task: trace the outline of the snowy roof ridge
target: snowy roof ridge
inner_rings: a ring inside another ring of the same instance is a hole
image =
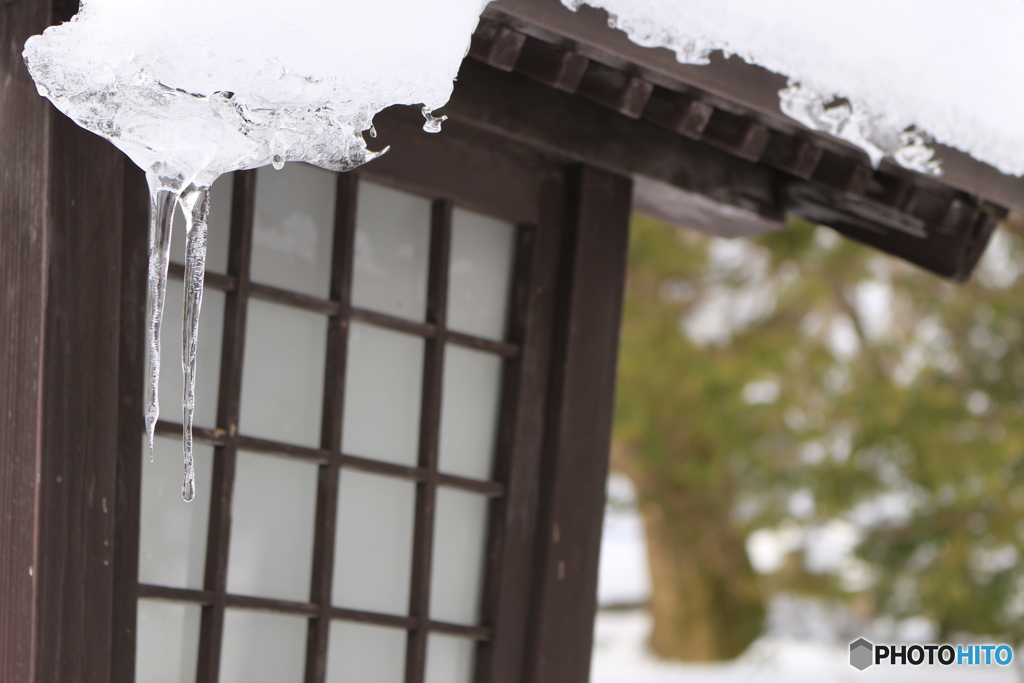
[[[790,86],[780,93],[780,109],[808,127],[833,134],[864,149],[876,165],[886,154],[907,168],[932,174],[939,170],[926,143],[932,140],[959,149],[1007,174],[1024,177],[1024,117],[1012,113],[1024,111],[1024,89],[1004,86],[1024,83],[1024,61],[1013,54],[1014,38],[1024,31],[1024,5],[1017,0],[987,0],[981,3],[947,0],[940,6],[926,0],[864,0],[855,12],[845,5],[793,0],[766,3],[749,0],[586,0],[586,4],[607,10],[611,25],[622,30],[638,45],[671,49],[681,63],[706,64],[710,53],[717,49],[790,78]],[[585,0],[561,0],[566,7],[577,10]],[[847,100],[843,105],[827,106],[838,97]]]

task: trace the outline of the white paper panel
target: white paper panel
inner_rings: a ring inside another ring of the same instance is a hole
[[[329,290],[335,200],[336,174],[307,164],[291,163],[279,171],[267,166],[257,171],[252,251],[251,276],[254,281],[326,298]]]
[[[425,312],[431,205],[430,201],[422,197],[361,180],[359,185],[357,211],[357,222],[352,296],[354,305],[412,319],[423,320]]]
[[[193,502],[187,503],[180,498],[183,472],[182,444],[179,439],[156,437],[154,445],[154,461],[150,462],[146,446],[142,448],[142,483],[140,497],[139,582],[185,588],[202,588],[209,508],[213,450],[209,445],[195,444],[193,452],[198,494]]]
[[[417,461],[424,342],[421,338],[360,324],[352,324],[350,329],[343,427],[343,449],[346,453],[408,465],[415,465]]]
[[[403,683],[404,678],[407,631],[397,629],[338,621],[333,621],[330,627],[329,646],[327,662],[327,683]]]
[[[510,223],[493,219],[474,212],[456,208],[453,214],[448,307],[448,326],[452,329],[494,339],[505,338],[515,245],[515,226]]]
[[[432,560],[430,607],[430,619],[472,625],[478,623],[484,570],[488,499],[483,496],[439,486],[437,493]]]
[[[240,429],[243,434],[314,447],[319,445],[326,347],[327,318],[321,315],[251,299],[248,305],[248,317],[241,401]]]
[[[473,676],[473,669],[475,657],[475,642],[463,638],[433,633],[428,636],[428,642],[425,677],[425,683],[471,683]]]
[[[199,629],[201,610],[200,606],[154,600],[140,599],[137,608],[137,628],[135,678],[139,683],[191,683],[195,678],[197,664]]]
[[[301,683],[303,678],[308,619],[301,617],[267,613],[249,610],[227,609],[225,615],[222,656],[220,670],[220,683]]]
[[[232,523],[228,561],[227,590],[233,593],[299,601],[308,601],[312,559],[318,465],[266,455],[238,452],[232,504]]]
[[[397,614],[407,614],[410,584],[415,507],[415,486],[413,482],[345,469],[341,474],[337,519],[333,587],[333,603],[344,607]]]
[[[491,479],[497,437],[503,365],[503,359],[495,355],[476,351],[449,344],[446,349],[439,448],[439,468],[443,472],[481,479]]]

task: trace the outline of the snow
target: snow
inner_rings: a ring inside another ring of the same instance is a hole
[[[650,596],[651,587],[643,522],[636,508],[636,493],[631,481],[624,475],[613,472],[609,477],[607,489],[608,502],[604,516],[599,568],[598,601],[600,605],[627,605],[645,603]]]
[[[444,118],[431,115],[449,100],[454,80],[486,0],[447,0],[441,4],[404,0],[290,0],[175,0],[84,0],[75,18],[28,40],[22,55],[39,91],[79,125],[110,140],[146,172],[151,194],[147,335],[149,358],[146,417],[150,454],[159,415],[160,342],[174,205],[181,205],[186,217],[187,258],[182,365],[184,380],[182,407],[184,476],[181,495],[186,502],[195,498],[192,442],[197,339],[204,281],[209,187],[223,173],[273,164],[278,170],[288,161],[303,161],[336,171],[350,170],[384,152],[369,152],[362,133],[373,135],[372,117],[393,104],[421,104],[427,132],[438,132]]]
[[[928,173],[941,173],[927,144],[929,139],[961,150],[1007,174],[1024,176],[1024,58],[1019,51],[1020,36],[1024,34],[1024,1],[1015,0],[863,0],[858,3],[811,0],[586,0],[588,4],[608,10],[612,25],[623,30],[639,45],[667,47],[684,63],[706,63],[710,51],[718,49],[790,78],[790,86],[779,93],[781,111],[811,128],[831,133],[864,149],[876,165],[885,154],[908,168]],[[583,0],[561,0],[572,10]]]
[[[802,683],[876,681],[886,683],[1017,683],[1018,666],[874,666],[862,672],[849,666],[848,644],[860,636],[878,643],[935,643],[934,626],[924,618],[913,618],[898,622],[883,619],[864,624],[841,606],[831,606],[818,599],[778,596],[770,602],[765,634],[733,662],[695,664],[660,660],[646,647],[652,620],[646,608],[599,610],[595,626],[590,683]],[[599,604],[608,607],[646,602],[651,590],[642,520],[636,506],[636,495],[630,480],[614,472],[608,482],[608,503],[605,514],[598,591]],[[823,566],[838,566],[850,558],[857,531],[848,524],[830,524],[809,540],[808,552]],[[784,553],[801,545],[800,530],[781,528],[778,532],[755,535],[747,546],[757,570],[768,573],[776,569]],[[990,569],[1012,560],[1004,550],[985,559]]]
[[[73,20],[29,39],[23,54],[41,93],[82,126],[109,139],[146,171],[158,174],[177,189],[210,185],[217,175],[239,169],[301,160],[334,170],[345,170],[371,158],[361,135],[377,112],[393,104],[422,104],[428,112],[445,105],[485,0],[447,0],[441,4],[403,0],[295,0],[285,3],[274,0],[179,0],[171,6],[161,0],[87,0]],[[427,127],[438,127],[428,116]]]
[[[767,635],[754,643],[740,658],[731,662],[699,664],[664,661],[653,656],[645,646],[652,622],[645,611],[599,613],[596,625],[590,683],[855,683],[861,681],[885,683],[1014,683],[1018,682],[1016,666],[896,666],[880,665],[858,672],[848,662],[848,643],[827,641],[809,636]]]

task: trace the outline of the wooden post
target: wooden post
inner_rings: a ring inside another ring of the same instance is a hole
[[[0,57],[4,85],[0,92],[0,188],[0,318],[5,342],[0,347],[0,556],[0,680],[13,683],[110,681],[112,648],[115,556],[114,526],[122,362],[120,340],[125,158],[106,141],[77,127],[38,95],[17,49],[29,37],[74,11],[65,4],[17,0],[0,4],[0,27],[5,47]]]
[[[0,4],[0,83],[0,241],[0,383],[0,681],[26,683],[33,678],[36,646],[35,631],[36,565],[35,522],[38,503],[38,476],[42,435],[41,426],[42,356],[44,340],[44,307],[46,299],[47,217],[47,189],[50,105],[39,97],[15,46],[49,25],[50,9],[46,2],[20,0]]]
[[[593,624],[597,603],[597,575],[610,447],[622,299],[624,287],[632,183],[628,178],[583,165],[570,174],[566,226],[563,239],[560,298],[550,386],[545,452],[541,480],[539,524],[537,535],[537,580],[533,626],[530,630],[533,641],[527,655],[530,683],[586,683],[589,678]]]

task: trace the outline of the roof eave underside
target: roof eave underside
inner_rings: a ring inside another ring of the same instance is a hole
[[[869,166],[867,154],[842,140],[808,128],[783,114],[779,106],[778,91],[786,86],[786,78],[735,57],[727,59],[714,52],[710,64],[705,66],[682,64],[668,49],[643,47],[630,41],[623,32],[609,27],[606,12],[585,5],[575,12],[568,11],[558,0],[498,0],[487,7],[484,17],[512,27],[527,35],[568,48],[585,57],[634,75],[649,83],[677,92],[690,93],[714,107],[753,119],[774,133],[796,137],[824,150],[855,160],[865,167]],[[1009,209],[1024,213],[1024,179],[1003,174],[994,168],[950,147],[935,145],[936,157],[941,163],[943,174],[938,178],[909,171],[888,160],[884,160],[878,171],[910,180],[916,185],[926,187],[939,185],[959,190]]]

